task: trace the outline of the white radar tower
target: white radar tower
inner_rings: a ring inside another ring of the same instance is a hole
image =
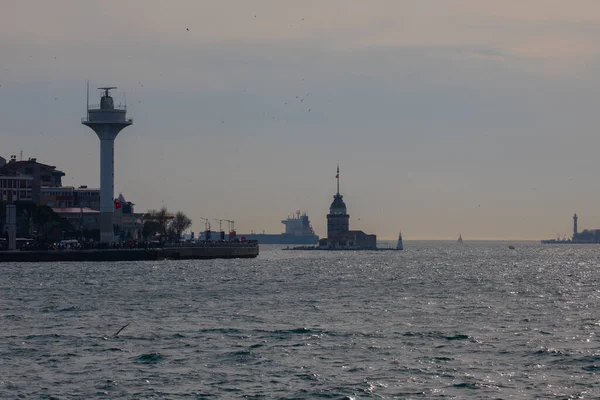
[[[113,99],[110,95],[110,90],[117,88],[115,87],[104,87],[98,88],[104,92],[101,98],[100,105],[87,105],[87,117],[82,118],[82,123],[94,130],[100,140],[100,210],[101,214],[100,219],[100,240],[104,243],[113,243],[115,239],[113,227],[114,199],[114,143],[115,139],[121,130],[133,123],[133,119],[126,119],[126,106],[115,106]],[[89,98],[89,85],[88,87],[88,100]]]

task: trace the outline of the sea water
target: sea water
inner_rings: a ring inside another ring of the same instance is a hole
[[[571,246],[493,242],[405,242],[405,251],[359,252],[282,251],[279,246],[262,246],[258,259],[100,263],[0,264],[0,399],[34,398],[65,399],[81,398],[134,399],[142,398],[173,399],[262,399],[533,398],[600,398],[600,247],[592,245]]]

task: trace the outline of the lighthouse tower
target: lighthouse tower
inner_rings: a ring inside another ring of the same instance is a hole
[[[330,206],[330,212],[327,216],[327,234],[330,239],[347,235],[349,230],[349,219],[350,217],[347,213],[347,208],[339,189],[339,166],[338,164],[336,177],[337,183],[337,192],[333,197],[334,199]]]
[[[574,214],[573,219],[573,238],[575,238],[578,234],[578,218],[577,214]]]
[[[100,210],[101,214],[100,219],[100,240],[104,243],[114,243],[114,238],[113,222],[114,202],[114,141],[121,130],[133,123],[133,119],[126,119],[126,107],[115,106],[113,99],[110,95],[110,90],[117,88],[115,87],[104,87],[99,89],[104,91],[100,105],[87,105],[87,117],[83,118],[82,123],[94,130],[100,140]]]

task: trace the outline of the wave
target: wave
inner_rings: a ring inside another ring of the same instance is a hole
[[[148,353],[139,356],[135,358],[135,361],[139,363],[146,364],[154,364],[159,363],[165,360],[165,358],[162,354],[158,353]]]

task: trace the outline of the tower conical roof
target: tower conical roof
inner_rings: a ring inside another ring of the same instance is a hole
[[[334,199],[332,203],[331,204],[330,209],[345,209],[347,208],[345,202],[343,201],[343,197],[341,194],[337,193],[338,194],[334,195]]]

